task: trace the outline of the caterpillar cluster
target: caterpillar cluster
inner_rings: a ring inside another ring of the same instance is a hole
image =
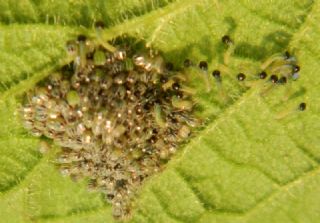
[[[297,80],[299,77],[300,66],[297,64],[297,60],[295,56],[291,55],[287,50],[285,53],[278,53],[273,55],[269,58],[263,63],[262,63],[260,67],[261,71],[254,77],[253,76],[252,80],[257,79],[266,79],[269,75],[269,81],[275,84],[285,84],[289,80]],[[228,35],[222,36],[222,42],[226,45],[228,49],[226,53],[228,55],[232,54],[234,49],[234,43]],[[221,76],[219,70],[213,70],[212,75],[217,81],[221,81]],[[245,74],[240,72],[235,77],[240,81],[244,81],[247,77]],[[200,61],[199,67],[203,69],[207,69],[207,65],[205,61]]]
[[[203,82],[207,93],[211,93],[210,78],[220,86],[222,78],[218,69],[212,71],[212,78],[208,74],[208,65],[207,61],[201,61],[198,66],[201,72],[188,72],[189,67],[194,67],[192,62],[188,59],[184,60],[185,73],[173,69],[173,64],[165,62],[161,55],[135,41],[131,42],[120,38],[115,40],[112,45],[98,41],[89,40],[81,34],[78,39],[67,43],[67,49],[71,62],[61,68],[40,83],[32,90],[26,94],[26,100],[21,109],[24,127],[36,136],[45,136],[51,139],[62,148],[57,160],[62,174],[70,176],[75,179],[82,178],[89,178],[89,188],[103,192],[107,201],[113,205],[113,215],[117,218],[126,218],[130,214],[133,198],[138,188],[147,177],[162,169],[164,165],[176,151],[181,144],[189,137],[193,129],[201,124],[201,119],[195,115],[196,106],[193,85],[190,85],[190,80],[199,80]],[[295,57],[286,52],[285,54],[277,54],[261,65],[261,72],[254,76],[253,80],[265,79],[269,76],[268,82],[276,84],[284,84],[290,79],[294,80],[298,78],[299,67],[296,63]],[[227,35],[221,39],[231,49],[234,42]],[[236,78],[243,83],[248,77],[243,73],[237,73]],[[306,103],[300,103],[299,110],[305,110]]]
[[[136,190],[147,177],[160,170],[172,154],[176,152],[178,145],[190,135],[192,128],[198,125],[199,121],[193,114],[194,103],[191,94],[186,91],[186,78],[177,72],[172,70],[172,64],[166,64],[161,56],[146,49],[142,52],[136,52],[131,46],[121,45],[113,52],[81,35],[77,41],[68,41],[67,50],[73,61],[51,75],[27,94],[25,103],[22,109],[23,123],[25,128],[29,130],[36,136],[46,136],[63,148],[57,160],[63,174],[76,178],[86,177],[90,180],[89,184],[90,188],[102,191],[107,199],[113,206],[113,215],[118,218],[124,218],[130,214],[131,201]]]

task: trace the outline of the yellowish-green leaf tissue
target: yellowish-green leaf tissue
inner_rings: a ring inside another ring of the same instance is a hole
[[[156,0],[96,1],[2,0],[0,4],[0,214],[0,222],[209,222],[215,223],[298,222],[316,223],[320,221],[320,170],[320,98],[319,87],[320,31],[320,2],[313,0],[294,1],[230,0]]]

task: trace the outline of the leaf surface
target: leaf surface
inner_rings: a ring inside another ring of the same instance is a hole
[[[19,96],[37,83],[63,62],[65,55],[64,48],[66,41],[81,33],[94,36],[93,23],[97,20],[103,20],[107,26],[102,36],[107,40],[124,33],[145,39],[150,45],[163,51],[166,59],[181,67],[185,59],[189,58],[196,63],[201,60],[208,60],[210,71],[222,64],[224,50],[220,38],[227,33],[235,40],[235,52],[230,59],[230,65],[246,73],[254,73],[261,62],[273,54],[287,50],[294,52],[301,66],[301,78],[288,86],[277,86],[261,97],[259,85],[248,89],[240,87],[234,76],[226,76],[223,83],[228,95],[234,100],[224,104],[217,90],[212,95],[204,94],[197,99],[205,108],[201,115],[207,117],[206,125],[185,144],[163,172],[149,179],[138,194],[131,222],[280,222],[306,222],[315,223],[320,221],[320,165],[320,93],[318,88],[320,81],[318,76],[320,53],[320,2],[308,0],[299,1],[283,0],[279,1],[247,0],[234,1],[204,0],[198,1],[194,0],[176,1],[162,0],[96,1],[2,0],[0,4],[0,59],[0,222],[113,222],[110,205],[104,203],[99,193],[88,192],[84,182],[76,183],[60,175],[54,166],[54,151],[42,156],[38,151],[38,140],[28,134],[22,127],[17,112],[20,102]],[[307,102],[306,112],[298,112],[296,108],[300,102]],[[275,118],[281,111],[290,111],[284,119]],[[286,99],[288,91],[297,92]]]

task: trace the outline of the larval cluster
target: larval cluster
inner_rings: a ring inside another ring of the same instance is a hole
[[[130,212],[132,200],[136,190],[147,177],[160,170],[184,139],[188,137],[193,127],[197,125],[197,121],[192,114],[194,102],[184,86],[185,78],[177,72],[172,70],[172,66],[164,62],[162,57],[146,49],[136,52],[132,47],[122,43],[115,47],[114,51],[107,50],[103,45],[88,40],[83,36],[79,36],[77,41],[71,41],[67,43],[67,49],[72,61],[50,76],[26,95],[26,103],[21,107],[24,126],[36,136],[45,136],[51,139],[62,148],[57,160],[62,173],[76,179],[85,177],[89,179],[89,187],[103,192],[106,198],[113,206],[114,217],[125,218]]]

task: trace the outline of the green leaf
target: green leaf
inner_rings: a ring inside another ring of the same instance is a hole
[[[55,149],[43,156],[38,151],[38,140],[28,134],[22,127],[17,112],[20,102],[19,96],[37,83],[63,62],[66,56],[64,50],[65,42],[80,33],[94,36],[93,22],[102,19],[107,25],[102,37],[108,40],[125,32],[146,40],[150,45],[163,51],[166,59],[172,61],[178,68],[187,57],[197,63],[201,60],[208,60],[210,71],[222,64],[224,50],[220,38],[227,33],[235,41],[235,52],[230,59],[230,66],[249,73],[255,71],[263,61],[273,54],[287,50],[294,51],[301,66],[301,78],[288,86],[277,86],[261,96],[259,86],[243,89],[231,75],[224,78],[223,82],[226,93],[234,99],[229,103],[224,102],[216,89],[212,95],[201,94],[197,100],[206,108],[200,114],[208,119],[205,126],[192,137],[169,163],[165,170],[147,181],[138,193],[131,222],[277,222],[320,222],[320,146],[320,93],[318,89],[320,82],[318,75],[320,54],[320,2],[309,0],[297,1],[288,0],[272,1],[254,0],[227,1],[211,0],[155,0],[97,1],[1,0],[0,5],[0,168],[0,218],[2,222],[113,222],[110,206],[103,201],[99,194],[87,191],[85,182],[75,183],[59,174],[54,165]],[[294,111],[300,102],[307,102],[306,112]],[[280,119],[275,118],[283,111],[289,111],[287,117]],[[288,98],[288,92],[298,92]]]

